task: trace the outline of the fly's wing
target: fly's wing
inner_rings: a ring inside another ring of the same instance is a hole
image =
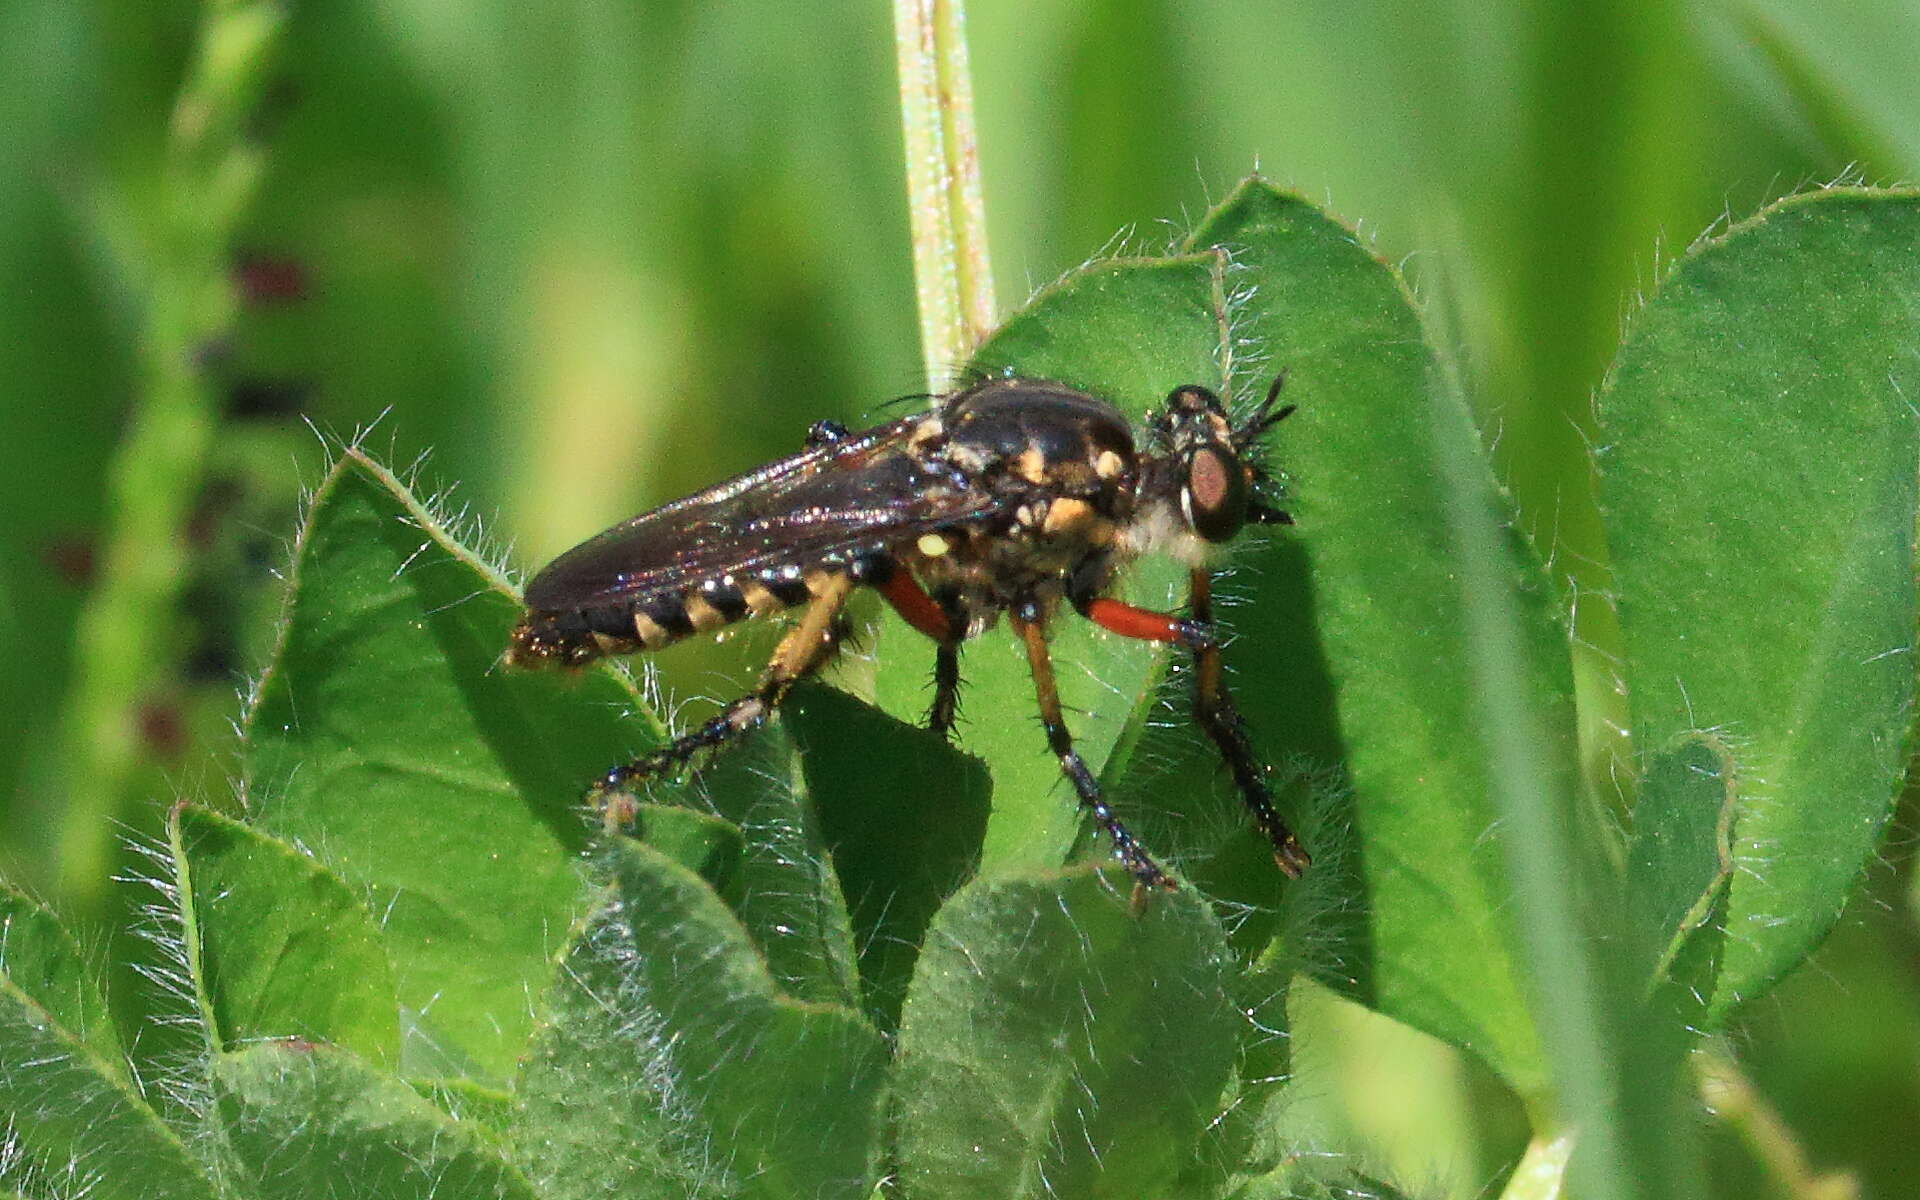
[[[729,573],[743,575],[790,564],[805,567],[837,552],[852,552],[993,512],[1001,503],[942,466],[924,466],[907,452],[907,435],[920,418],[905,419],[784,459],[636,517],[563,554],[528,583],[525,598],[529,609],[558,611],[642,600],[656,593],[681,591],[707,578]]]

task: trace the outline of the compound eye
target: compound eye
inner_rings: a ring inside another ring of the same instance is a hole
[[[1168,398],[1167,407],[1171,414],[1178,415],[1220,410],[1220,402],[1213,392],[1202,386],[1189,384],[1173,389]]]
[[[1237,457],[1225,448],[1216,445],[1197,449],[1188,459],[1182,497],[1188,522],[1196,534],[1210,542],[1221,542],[1231,539],[1244,524],[1249,490],[1246,475]]]

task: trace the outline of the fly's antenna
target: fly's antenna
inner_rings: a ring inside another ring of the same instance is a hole
[[[919,408],[931,406],[937,407],[947,398],[944,394],[924,392],[914,392],[897,395],[880,402],[876,407],[880,412],[894,412],[912,408]]]
[[[1292,525],[1294,519],[1280,504],[1285,491],[1283,476],[1268,465],[1264,434],[1297,411],[1297,405],[1278,406],[1278,400],[1288,377],[1284,368],[1276,374],[1263,400],[1246,421],[1232,431],[1232,441],[1247,467],[1254,494],[1246,518],[1253,524]]]
[[[1263,401],[1244,423],[1234,430],[1232,436],[1236,450],[1245,451],[1259,441],[1267,431],[1297,411],[1297,405],[1276,406],[1287,379],[1287,372],[1283,369],[1275,375]]]

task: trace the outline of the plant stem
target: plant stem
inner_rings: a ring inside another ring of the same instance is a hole
[[[1530,1141],[1501,1195],[1501,1200],[1556,1200],[1562,1194],[1567,1166],[1574,1147],[1574,1137],[1565,1131],[1551,1136],[1537,1136]]]
[[[1719,1046],[1709,1043],[1695,1053],[1693,1061],[1700,1091],[1710,1110],[1741,1138],[1755,1158],[1779,1185],[1783,1194],[1798,1200],[1858,1200],[1861,1193],[1858,1180],[1848,1171],[1820,1173],[1808,1161],[1792,1130],[1745,1076],[1735,1059]]]
[[[184,530],[197,495],[218,412],[217,383],[209,370],[237,309],[227,270],[234,228],[257,190],[263,153],[247,128],[287,12],[281,0],[207,0],[199,40],[171,118],[149,228],[149,295],[139,336],[139,384],[128,426],[107,473],[107,526],[100,543],[98,581],[76,624],[76,678],[62,719],[68,793],[57,840],[61,890],[77,907],[92,907],[104,893],[113,827],[142,763],[139,716],[167,667],[166,642],[189,557]]]
[[[894,0],[895,21],[915,275],[928,389],[935,394],[944,390],[976,346],[997,323],[964,30],[963,0]]]

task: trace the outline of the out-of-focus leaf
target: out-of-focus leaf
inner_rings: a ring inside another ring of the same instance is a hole
[[[885,1043],[859,1015],[841,1006],[802,1002],[782,993],[736,918],[701,879],[649,846],[623,840],[608,849],[614,880],[608,900],[567,955],[517,1088],[512,1134],[521,1161],[545,1197],[866,1197],[879,1173]]]
[[[183,807],[175,813],[170,833],[178,865],[182,912],[188,923],[197,992],[208,1005],[215,1038],[223,1049],[262,1040],[289,1038],[334,1044],[352,1050],[376,1065],[391,1067],[399,1057],[399,1030],[392,972],[372,916],[339,880],[318,863],[289,846],[233,820],[197,807]]]
[[[463,545],[390,472],[350,449],[319,486],[299,537],[280,644],[246,717],[247,814],[262,830],[308,849],[335,875],[366,896],[393,966],[402,1015],[401,1067],[409,1076],[465,1076],[495,1084],[509,1077],[532,1023],[528,997],[546,985],[553,955],[584,901],[576,859],[585,842],[585,826],[574,809],[584,785],[645,737],[633,691],[611,673],[588,672],[577,678],[501,669],[499,654],[519,606],[506,581]]]
[[[1800,962],[1832,925],[1886,824],[1904,772],[1914,696],[1916,490],[1920,453],[1915,403],[1920,396],[1920,200],[1911,193],[1834,191],[1785,201],[1684,258],[1634,322],[1602,399],[1602,496],[1617,582],[1634,734],[1643,747],[1659,747],[1690,731],[1712,731],[1733,755],[1739,800],[1723,953],[1711,1013],[1721,1019]]]
[[[1920,161],[1920,135],[1914,123],[1920,118],[1920,83],[1908,68],[1911,47],[1920,36],[1920,16],[1898,0],[1864,0],[1841,7],[1807,0],[1740,0],[1725,10],[1744,39],[1743,49],[1761,56],[1777,82],[1818,134],[1833,161],[1857,163],[1865,172],[1896,174]]]
[[[226,1144],[251,1195],[266,1200],[300,1197],[377,1197],[381,1200],[432,1200],[449,1197],[476,1200],[534,1200],[535,1193],[482,1134],[451,1119],[407,1085],[377,1071],[345,1051],[299,1042],[274,1042],[219,1056],[213,1074],[217,1115]]]
[[[1125,876],[1081,870],[1044,878],[983,880],[965,889],[934,918],[903,1012],[895,1079],[901,1182],[910,1195],[929,1199],[1052,1195],[1132,1197],[1163,1194],[1188,1170],[1229,1086],[1241,1020],[1228,995],[1231,960],[1219,925],[1206,903],[1189,890],[1152,898],[1141,914],[1129,912]]]

